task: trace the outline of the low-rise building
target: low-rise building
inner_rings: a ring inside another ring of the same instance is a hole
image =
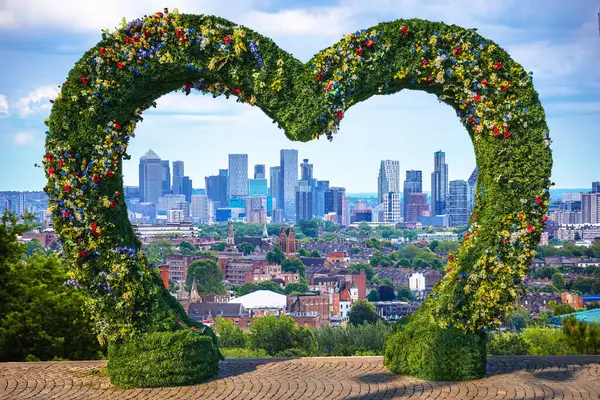
[[[330,310],[329,295],[326,294],[322,295],[310,292],[292,296],[287,296],[287,311],[290,313],[318,313],[320,316],[320,323],[328,325],[329,323],[329,316]]]
[[[421,303],[412,302],[410,303],[398,301],[388,301],[384,302],[374,302],[375,307],[377,312],[383,320],[396,320],[402,317],[409,315],[413,313],[420,307]]]
[[[168,223],[163,225],[143,224],[133,224],[133,230],[140,241],[162,238],[172,238],[177,237],[190,238],[194,238],[198,236],[198,226],[193,225],[191,221],[184,221],[177,223]]]

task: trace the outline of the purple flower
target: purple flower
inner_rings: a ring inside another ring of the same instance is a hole
[[[250,50],[258,64],[261,69],[264,67],[263,61],[261,56],[258,50],[255,42],[253,38],[250,43]]]

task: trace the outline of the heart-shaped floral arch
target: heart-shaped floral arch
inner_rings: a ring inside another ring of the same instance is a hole
[[[552,161],[545,115],[529,74],[494,43],[482,37],[474,30],[416,19],[388,22],[347,35],[303,64],[270,40],[249,29],[214,16],[178,14],[167,10],[126,23],[114,32],[103,32],[101,41],[75,64],[54,103],[49,120],[44,165],[54,226],[61,239],[72,277],[83,289],[99,330],[99,339],[122,349],[127,343],[136,343],[135,352],[143,352],[152,335],[168,332],[187,338],[202,337],[213,366],[219,358],[213,335],[208,328],[191,320],[161,284],[158,271],[149,265],[129,222],[123,195],[122,160],[144,110],[153,106],[160,96],[178,89],[236,97],[237,101],[259,107],[283,129],[289,140],[308,141],[324,135],[331,140],[349,107],[372,96],[410,89],[429,92],[453,107],[471,137],[479,170],[476,199],[468,230],[459,249],[449,256],[445,275],[418,313],[421,322],[475,334],[499,323],[503,313],[511,307],[519,293],[521,279],[527,271],[540,238],[548,204]],[[171,383],[167,379],[153,381],[117,380],[124,384],[157,385]],[[140,356],[116,351],[110,353],[111,361]],[[215,371],[194,375],[177,383],[188,383],[207,377]]]

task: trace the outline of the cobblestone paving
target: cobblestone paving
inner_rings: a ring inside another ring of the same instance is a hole
[[[600,356],[587,356],[517,357],[489,357],[487,377],[480,380],[465,382],[433,382],[389,374],[379,357],[316,358],[292,359],[229,359],[222,363],[219,377],[200,385],[182,387],[151,389],[119,389],[112,387],[102,372],[106,362],[75,362],[0,363],[0,399],[212,399],[376,399],[399,398],[424,399],[600,399]]]

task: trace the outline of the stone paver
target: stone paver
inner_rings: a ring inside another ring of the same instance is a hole
[[[391,374],[384,368],[381,357],[348,357],[285,359],[229,359],[222,362],[219,377],[200,385],[182,387],[151,389],[120,389],[113,387],[101,372],[107,363],[101,361],[71,362],[0,363],[0,399],[224,399],[387,399],[393,398],[432,399],[600,399],[600,356],[581,356],[521,357],[489,357],[486,377],[477,381],[463,382],[432,382]]]

